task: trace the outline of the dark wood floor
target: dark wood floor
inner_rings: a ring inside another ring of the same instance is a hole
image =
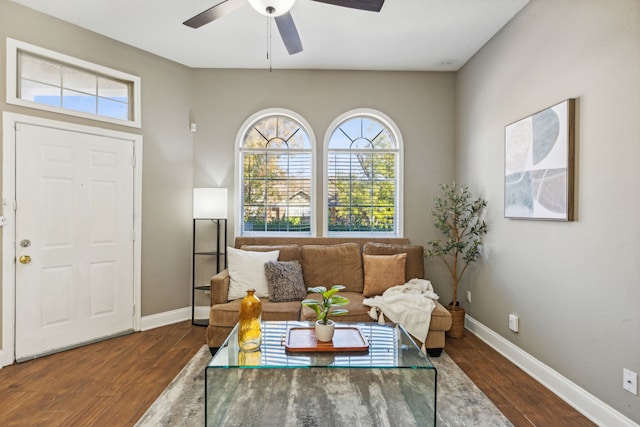
[[[0,426],[132,426],[205,342],[205,328],[192,326],[189,321],[113,339],[54,355],[0,369]],[[516,426],[593,426],[589,421],[474,336],[468,331],[463,339],[448,339],[446,351],[451,357]]]
[[[459,339],[447,338],[445,351],[467,375],[489,398],[516,427],[547,426],[596,426],[593,423],[535,380],[498,353],[470,332],[466,330],[464,338]]]
[[[0,426],[129,426],[133,425],[205,342],[205,328],[192,326],[189,321],[108,340],[87,346],[0,369]]]

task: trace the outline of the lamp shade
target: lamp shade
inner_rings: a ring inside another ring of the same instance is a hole
[[[193,188],[193,219],[227,219],[227,188]]]

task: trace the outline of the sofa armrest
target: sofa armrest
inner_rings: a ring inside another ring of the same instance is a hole
[[[211,282],[211,305],[226,303],[228,300],[228,294],[230,279],[228,269],[226,269],[212,277]]]

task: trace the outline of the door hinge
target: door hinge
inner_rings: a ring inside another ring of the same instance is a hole
[[[135,231],[131,231],[131,241],[134,241],[135,243],[136,237]]]
[[[137,157],[133,156],[131,158],[131,164],[134,169],[136,166],[136,158]]]
[[[133,312],[132,314],[135,318],[136,314],[136,306],[134,303],[132,307],[132,312]]]

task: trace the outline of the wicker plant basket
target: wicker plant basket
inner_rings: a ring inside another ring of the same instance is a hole
[[[446,307],[450,312],[452,316],[452,324],[450,329],[446,332],[446,336],[453,338],[464,338],[464,327],[465,311],[462,307],[458,306],[456,310],[452,310],[452,306],[450,305]]]

